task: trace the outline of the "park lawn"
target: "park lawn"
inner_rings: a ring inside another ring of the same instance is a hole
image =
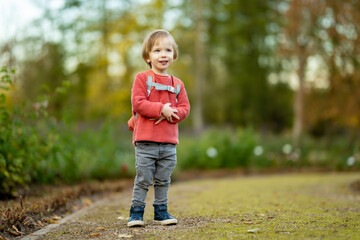
[[[348,186],[353,182],[360,179],[360,173],[329,173],[327,174],[293,174],[231,178],[209,180],[191,181],[179,184],[170,191],[170,199],[169,207],[173,214],[179,218],[179,224],[185,223],[186,228],[175,228],[170,231],[162,231],[161,238],[186,239],[244,239],[249,238],[272,239],[360,239],[360,193],[353,192]],[[247,232],[252,229],[255,233]]]

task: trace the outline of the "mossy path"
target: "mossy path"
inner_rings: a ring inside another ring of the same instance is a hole
[[[171,184],[169,195],[169,212],[178,218],[179,224],[175,226],[164,227],[153,224],[152,220],[153,214],[152,202],[153,198],[153,191],[149,191],[145,213],[145,227],[129,229],[126,225],[131,197],[130,189],[118,195],[111,196],[107,201],[93,208],[82,215],[64,223],[38,239],[117,239],[128,237],[136,239],[280,239],[360,239],[360,193],[351,191],[349,187],[350,183],[360,179],[360,173],[348,173],[336,174],[329,173],[325,174],[291,174],[245,177],[233,177],[217,179],[196,180]]]

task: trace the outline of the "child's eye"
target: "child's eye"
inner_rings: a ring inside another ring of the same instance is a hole
[[[161,51],[157,49],[155,50],[153,51],[155,52],[159,52]]]
[[[167,52],[172,52],[172,50],[171,49],[167,49]]]

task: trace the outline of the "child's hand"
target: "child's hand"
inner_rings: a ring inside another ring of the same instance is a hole
[[[159,117],[161,118],[152,118],[149,120],[154,120],[152,121],[157,120],[155,123],[155,125],[159,124],[162,120],[167,119],[163,116]]]
[[[181,119],[174,113],[178,113],[178,110],[174,109],[170,107],[171,103],[166,103],[163,108],[161,112],[162,116],[170,122],[174,122],[172,121],[172,117],[174,117],[179,120]],[[160,117],[159,121],[161,119]]]

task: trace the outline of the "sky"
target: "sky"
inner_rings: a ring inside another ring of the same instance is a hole
[[[0,0],[0,13],[1,11],[0,18],[0,41],[5,41],[3,40],[12,39],[16,35],[20,33],[21,28],[25,27],[28,24],[33,20],[41,16],[42,12],[40,9],[35,6],[31,0]]]

